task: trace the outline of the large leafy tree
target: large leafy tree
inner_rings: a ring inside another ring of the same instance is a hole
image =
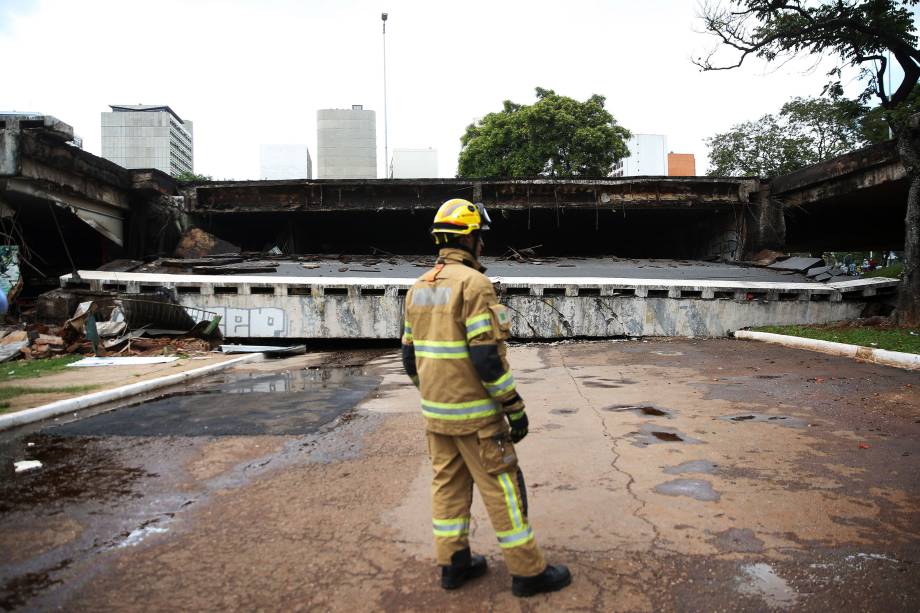
[[[864,145],[887,139],[887,124],[882,132],[874,122],[867,125],[865,107],[855,101],[840,97],[826,98],[795,98],[785,104],[777,115],[768,114],[755,121],[749,121],[733,126],[729,131],[718,134],[707,140],[710,150],[710,176],[755,176],[770,177],[785,173],[846,153]]]
[[[626,141],[632,134],[620,125],[604,107],[605,98],[595,94],[583,102],[537,87],[537,102],[529,106],[505,100],[502,111],[490,113],[468,128],[461,138],[462,148],[458,163],[458,177],[528,177],[545,176],[557,178],[592,178],[609,176],[614,163],[629,155]]]
[[[719,43],[708,56],[694,60],[704,70],[727,70],[737,68],[753,56],[773,63],[804,55],[833,59],[837,63],[829,75],[828,91],[837,95],[843,91],[841,84],[845,70],[856,69],[865,88],[857,100],[866,102],[873,98],[879,102],[898,145],[898,150],[910,182],[905,223],[904,271],[899,295],[898,316],[901,323],[920,326],[920,121],[911,112],[911,95],[920,78],[920,52],[912,10],[920,0],[710,0],[702,6],[701,14],[706,30],[718,37]],[[890,58],[899,65],[903,74],[891,92],[884,84]]]

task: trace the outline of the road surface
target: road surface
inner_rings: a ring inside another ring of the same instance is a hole
[[[517,601],[479,497],[474,500],[473,548],[489,557],[490,574],[450,594],[439,589],[432,554],[428,484],[430,473],[415,390],[402,375],[397,352],[386,350],[314,355],[254,365],[189,386],[181,395],[52,427],[14,432],[0,441],[3,460],[0,490],[0,606],[6,609],[233,610],[494,610],[703,611],[826,610],[913,611],[920,609],[920,397],[916,373],[762,344],[731,340],[647,341],[515,345],[510,355],[531,420],[531,434],[518,446],[529,489],[531,523],[550,561],[568,563],[575,577],[570,588],[555,594]],[[11,462],[25,458],[42,460],[42,468],[14,474]]]

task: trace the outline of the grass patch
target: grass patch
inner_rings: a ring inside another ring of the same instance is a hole
[[[60,357],[32,360],[23,360],[6,364],[0,364],[0,381],[7,381],[21,379],[40,377],[57,372],[65,368],[69,364],[83,358],[83,356],[68,355]]]
[[[880,268],[872,271],[866,272],[861,276],[864,278],[885,277],[899,279],[903,271],[903,265],[900,261],[896,263],[884,268]]]
[[[753,329],[757,331],[779,334],[836,342],[909,353],[920,354],[920,329],[863,327],[817,327],[795,326],[766,326]]]
[[[76,394],[93,390],[99,387],[98,385],[83,385],[81,386],[53,387],[36,387],[14,386],[6,386],[0,387],[0,413],[7,411],[10,407],[10,401],[15,398],[26,395],[35,394],[59,394],[63,393]]]

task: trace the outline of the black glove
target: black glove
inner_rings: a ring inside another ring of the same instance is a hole
[[[521,410],[515,413],[507,413],[506,415],[509,421],[511,441],[516,444],[520,442],[528,433],[529,421],[525,412],[522,408]]]

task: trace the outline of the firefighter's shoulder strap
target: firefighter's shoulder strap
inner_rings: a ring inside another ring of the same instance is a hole
[[[439,258],[436,263],[433,269],[429,270],[424,276],[423,274],[422,280],[426,282],[431,283],[436,282],[438,274],[442,271],[446,264],[446,262],[443,258]]]

